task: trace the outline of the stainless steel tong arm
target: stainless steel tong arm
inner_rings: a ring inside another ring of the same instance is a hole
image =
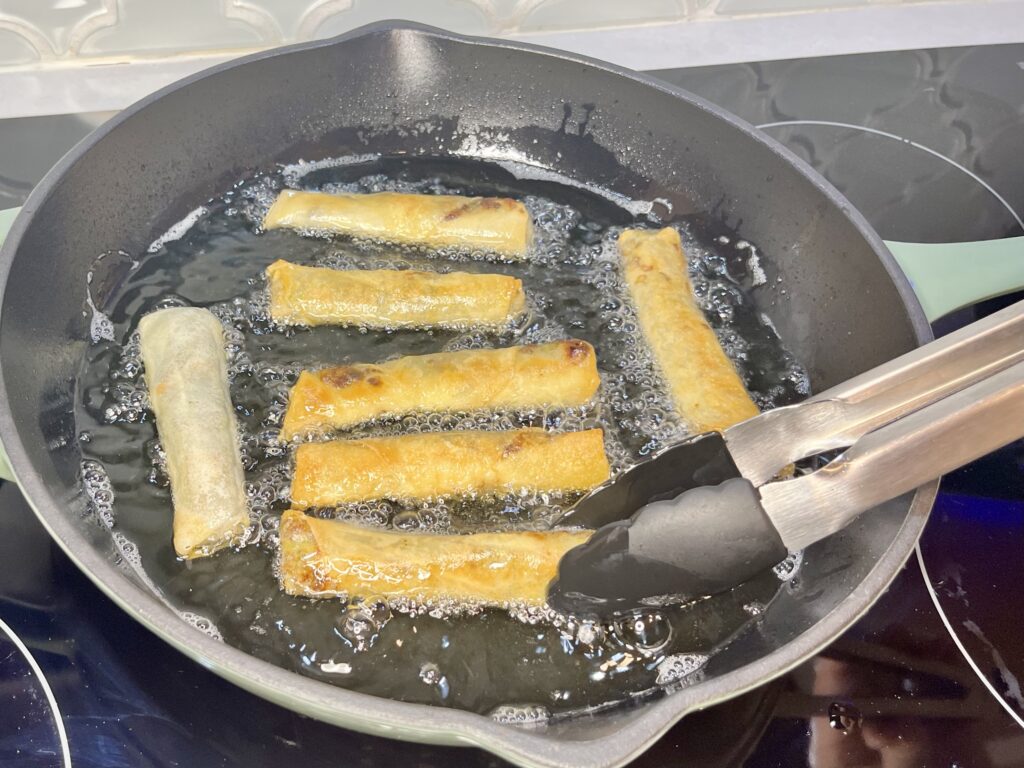
[[[783,468],[794,461],[826,451],[848,447],[873,430],[962,390],[1024,360],[1024,302],[1019,302],[988,317],[853,378],[800,404],[770,411],[729,428],[724,434],[731,455],[741,473],[756,486],[767,483]]]
[[[862,512],[898,496],[1024,436],[1024,362],[1019,363],[858,438],[853,446],[820,470],[792,480],[769,483],[758,488],[762,504],[790,552],[798,550],[843,528]]]

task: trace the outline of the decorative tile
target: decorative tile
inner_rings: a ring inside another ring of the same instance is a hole
[[[404,19],[440,27],[464,34],[494,34],[497,15],[489,0],[352,0],[350,9],[342,13],[335,12],[318,21],[314,29],[311,22],[315,17],[313,7],[301,26],[314,32],[314,36],[320,38],[336,35],[364,24],[387,19]],[[288,5],[287,0],[269,0]],[[263,4],[268,0],[258,0]]]
[[[48,3],[37,0],[4,0],[0,10],[0,29],[10,31],[17,35],[36,52],[37,58],[44,59],[76,55],[83,40],[97,30],[118,23],[118,0],[52,0]],[[6,56],[0,50],[0,62],[8,63]]]
[[[0,67],[7,66],[15,66],[27,64],[40,60],[41,54],[37,47],[18,30],[10,29],[3,26],[4,21],[0,20]]]
[[[307,40],[322,36],[318,32],[320,27],[333,17],[345,15],[356,4],[356,0],[308,0],[302,3],[291,0],[223,0],[225,17],[242,20],[268,39],[291,42]]]
[[[629,3],[594,2],[582,0],[174,0],[3,0],[0,16],[0,66],[79,56],[129,56],[137,53],[215,51],[270,46],[336,35],[366,23],[393,18],[409,19],[467,34],[501,35],[520,32],[576,28],[582,29],[670,20],[683,17],[712,0],[633,0]]]
[[[149,55],[158,52],[165,56],[202,51],[220,54],[336,35],[367,23],[388,19],[407,19],[464,33],[497,36],[663,23],[698,18],[818,11],[873,4],[905,4],[927,0],[631,0],[624,2],[589,0],[0,0],[0,68],[80,57]]]
[[[519,6],[528,6],[518,22],[516,31],[529,32],[560,29],[587,29],[620,25],[670,21],[685,16],[686,4],[675,0],[631,0],[627,2],[594,2],[590,0],[541,0],[533,2],[520,3]]]
[[[265,23],[254,22],[254,16],[232,17],[226,14],[232,4],[226,0],[105,0],[118,5],[118,23],[114,26],[93,31],[81,44],[81,54],[86,55],[116,55],[158,51],[177,52],[261,47],[281,43],[281,38]]]

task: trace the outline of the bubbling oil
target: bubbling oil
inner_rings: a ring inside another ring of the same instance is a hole
[[[657,694],[698,680],[709,657],[758,616],[800,562],[750,581],[732,592],[686,606],[654,607],[606,624],[559,615],[547,608],[511,605],[506,611],[445,602],[423,605],[371,595],[315,600],[286,596],[276,585],[279,514],[288,506],[292,451],[277,437],[290,388],[303,368],[394,359],[399,356],[580,338],[595,345],[602,384],[597,397],[586,406],[509,412],[424,413],[373,422],[347,432],[348,438],[463,429],[504,430],[533,426],[562,432],[601,427],[614,473],[686,435],[642,339],[618,266],[614,240],[624,225],[663,225],[650,204],[619,205],[609,194],[584,194],[576,184],[561,188],[548,172],[534,174],[468,161],[370,157],[294,166],[249,178],[204,204],[155,242],[102,308],[113,330],[93,340],[80,377],[76,416],[84,457],[83,480],[96,521],[110,529],[126,563],[190,624],[261,659],[317,679],[375,695],[489,713],[497,721],[527,725]],[[207,306],[224,325],[232,401],[235,406],[252,523],[243,546],[190,562],[175,557],[171,542],[172,509],[166,462],[147,399],[136,327],[142,314],[166,306]],[[340,269],[410,269],[504,273],[522,278],[529,302],[525,315],[502,331],[278,327],[271,321],[264,268],[277,259]],[[330,192],[393,191],[513,196],[524,201],[535,223],[535,237],[528,261],[509,264],[485,253],[433,252],[304,232],[260,231],[262,217],[283,185]],[[783,405],[807,394],[807,377],[747,295],[763,278],[756,247],[709,221],[697,217],[675,220],[688,255],[693,290],[760,407]],[[388,530],[436,534],[549,528],[579,496],[559,493],[512,493],[496,497],[364,502],[310,513]]]

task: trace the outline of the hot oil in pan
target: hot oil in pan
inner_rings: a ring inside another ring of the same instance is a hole
[[[417,416],[354,431],[355,436],[466,428],[503,429],[534,425],[563,431],[602,426],[613,469],[619,470],[683,435],[644,348],[617,269],[614,235],[622,225],[658,223],[644,204],[629,204],[512,169],[465,161],[387,159],[294,168],[248,180],[208,204],[143,257],[105,309],[116,341],[100,340],[91,345],[81,378],[77,417],[97,521],[111,528],[126,567],[134,569],[189,621],[256,657],[347,688],[407,701],[450,705],[520,722],[602,706],[698,679],[705,658],[759,614],[781,585],[770,573],[724,595],[683,607],[655,609],[608,626],[566,620],[536,609],[508,611],[437,605],[426,611],[374,600],[352,603],[289,597],[277,589],[273,564],[279,513],[288,506],[289,450],[276,441],[289,387],[303,368],[465,348],[509,345],[577,337],[596,347],[603,387],[596,407],[515,414],[470,413]],[[170,493],[151,413],[147,412],[136,330],[141,315],[166,304],[208,306],[226,323],[233,396],[239,419],[254,525],[247,547],[188,562],[177,559],[172,549]],[[529,298],[530,314],[518,327],[500,335],[449,331],[374,332],[356,328],[280,329],[269,323],[263,269],[276,259],[343,268],[411,268],[506,273],[522,278]],[[525,200],[536,222],[536,254],[526,264],[504,264],[275,231],[259,234],[257,224],[282,184],[326,191],[416,191],[515,196]],[[762,407],[785,404],[805,393],[806,376],[744,295],[761,279],[755,250],[731,233],[693,217],[680,222],[696,291],[726,348]],[[547,527],[574,498],[543,494],[492,499],[458,499],[415,504],[378,502],[316,512],[379,527],[439,533]]]

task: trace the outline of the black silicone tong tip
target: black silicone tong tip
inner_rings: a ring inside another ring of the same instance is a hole
[[[666,450],[656,459],[633,468],[612,485],[595,490],[570,511],[565,522],[601,526],[588,541],[565,554],[559,564],[558,574],[548,587],[548,603],[558,611],[583,616],[611,616],[659,604],[688,602],[731,589],[785,558],[787,550],[760,503],[756,489],[739,474],[719,433],[707,433]]]
[[[596,529],[614,522],[627,520],[638,510],[649,502],[673,498],[690,489],[707,485],[716,485],[729,479],[741,477],[740,472],[733,461],[724,438],[716,431],[697,435],[660,452],[592,491],[577,502],[559,521],[560,526],[576,526]]]

